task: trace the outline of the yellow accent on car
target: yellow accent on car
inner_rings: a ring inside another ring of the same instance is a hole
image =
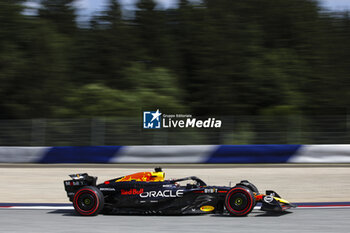
[[[282,203],[284,203],[289,204],[290,202],[281,198],[273,197],[274,199]]]
[[[130,175],[124,176],[116,180],[115,182],[119,182],[136,181],[155,182],[160,182],[164,181],[165,175],[165,173],[163,172],[138,172],[140,173],[135,173]]]
[[[215,207],[208,205],[206,206],[204,206],[200,207],[200,210],[204,212],[210,212],[214,210],[215,208]]]
[[[151,181],[160,182],[164,181],[165,176],[165,172],[151,172],[151,177],[152,177]]]

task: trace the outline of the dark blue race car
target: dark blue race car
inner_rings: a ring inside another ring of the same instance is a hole
[[[285,200],[281,199],[279,195],[273,191],[266,191],[266,194],[260,194],[258,190],[253,184],[246,180],[244,180],[232,187],[224,186],[209,186],[203,181],[197,177],[193,176],[179,179],[167,180],[164,179],[165,175],[161,168],[156,168],[154,172],[141,172],[109,180],[97,185],[97,177],[90,176],[86,173],[70,175],[72,179],[64,181],[65,190],[77,213],[84,216],[96,215],[100,213],[109,214],[148,214],[171,215],[206,214],[210,213],[221,214],[229,214],[233,216],[246,216],[251,212],[257,203],[261,203],[261,210],[270,212],[281,212],[295,206]]]

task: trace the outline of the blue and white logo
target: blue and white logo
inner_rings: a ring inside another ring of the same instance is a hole
[[[143,128],[146,129],[157,129],[161,128],[161,117],[162,113],[159,112],[159,108],[157,111],[144,111],[143,114]]]

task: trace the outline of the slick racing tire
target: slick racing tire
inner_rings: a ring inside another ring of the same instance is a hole
[[[88,216],[94,216],[99,214],[103,208],[104,206],[104,197],[102,193],[98,188],[91,186],[85,186],[80,189],[75,193],[73,201],[73,205],[75,210],[79,215]]]
[[[259,194],[259,192],[256,186],[248,181],[249,180],[243,180],[238,184],[236,185],[245,186],[255,193],[258,194]]]
[[[255,198],[253,192],[248,188],[244,186],[235,186],[227,192],[225,199],[225,206],[230,215],[235,216],[245,216],[249,214],[253,209],[255,205]]]

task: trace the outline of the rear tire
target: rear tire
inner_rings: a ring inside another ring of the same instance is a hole
[[[73,201],[73,205],[75,210],[79,215],[86,216],[95,216],[99,214],[103,208],[104,206],[104,197],[102,193],[97,187],[91,186],[85,186],[80,189],[75,193]]]
[[[244,186],[235,186],[227,192],[225,200],[225,206],[230,215],[235,216],[245,216],[249,214],[253,209],[255,205],[255,198],[253,192],[248,188]]]

